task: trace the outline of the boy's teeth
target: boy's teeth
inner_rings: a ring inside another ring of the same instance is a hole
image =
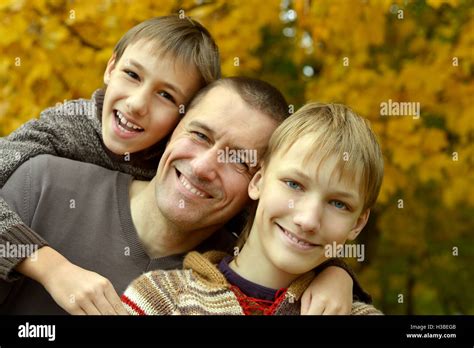
[[[290,237],[290,239],[299,244],[305,246],[310,246],[312,245],[302,240],[300,240],[295,237],[290,233],[288,231],[284,230],[285,234],[289,237]]]
[[[117,115],[119,119],[120,123],[130,128],[137,130],[143,130],[143,128],[137,126],[129,121],[122,115],[120,111],[117,110]]]

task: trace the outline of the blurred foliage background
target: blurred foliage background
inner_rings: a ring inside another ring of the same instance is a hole
[[[360,263],[349,261],[359,274],[365,288],[373,295],[376,306],[391,314],[474,314],[474,237],[473,133],[474,127],[474,3],[468,0],[416,0],[410,1],[372,0],[339,0],[329,1],[301,0],[233,1],[211,0],[84,0],[78,1],[56,0],[0,0],[0,136],[5,136],[29,119],[37,117],[42,110],[66,99],[89,98],[94,90],[102,86],[103,71],[117,41],[129,28],[146,18],[180,12],[199,20],[210,30],[220,47],[224,75],[246,75],[264,79],[279,87],[296,109],[309,100],[345,103],[370,120],[381,141],[386,163],[384,182],[378,204],[358,242],[365,243],[366,259]],[[381,104],[390,100],[400,102],[419,102],[421,107],[420,117],[402,116],[381,116]]]

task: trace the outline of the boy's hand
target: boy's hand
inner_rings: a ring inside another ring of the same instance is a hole
[[[70,314],[83,315],[89,314],[96,315],[126,315],[127,313],[118,295],[109,280],[94,272],[89,271],[75,265],[70,262],[60,254],[50,247],[44,247],[37,250],[38,255],[34,258],[30,257],[26,259],[16,267],[16,270],[33,279],[42,284],[58,305]]]
[[[334,266],[330,266],[322,271],[317,277],[315,277],[309,286],[305,291],[301,299],[301,315],[347,315],[351,313],[353,293],[352,293],[353,281],[349,274],[342,268]]]

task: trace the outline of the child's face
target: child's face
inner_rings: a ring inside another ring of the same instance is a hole
[[[278,152],[272,157],[268,166],[254,176],[249,186],[249,194],[252,199],[259,199],[258,206],[253,227],[247,242],[259,247],[263,254],[264,260],[288,275],[299,275],[311,270],[325,260],[325,245],[334,243],[343,244],[347,239],[353,240],[364,227],[370,211],[362,212],[363,198],[359,190],[360,176],[356,176],[356,183],[343,176],[338,182],[338,171],[334,169],[338,162],[334,156],[321,163],[317,171],[318,159],[304,164],[303,159],[312,138],[307,136],[300,139],[284,154]]]
[[[153,46],[149,42],[137,41],[126,48],[121,58],[116,62],[114,56],[110,59],[104,75],[104,82],[108,85],[106,90],[102,114],[102,133],[104,142],[108,149],[117,154],[124,155],[146,149],[150,147],[168,135],[175,127],[180,119],[179,108],[181,104],[186,105],[200,87],[200,77],[195,67],[191,65],[184,65],[170,55],[166,55],[160,59],[152,50]]]

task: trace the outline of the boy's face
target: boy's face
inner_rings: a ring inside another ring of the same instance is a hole
[[[277,152],[272,157],[268,166],[255,175],[249,186],[250,198],[259,200],[253,227],[247,242],[253,247],[258,246],[263,253],[263,262],[269,263],[289,276],[302,274],[314,268],[326,259],[324,246],[331,243],[343,244],[347,239],[353,240],[367,223],[369,211],[362,212],[363,200],[359,188],[360,175],[355,182],[343,176],[338,182],[338,171],[334,169],[339,161],[333,156],[322,162],[317,170],[318,160],[307,163],[303,161],[312,140],[310,136],[305,136],[295,142],[286,153]]]
[[[167,136],[174,128],[180,119],[179,108],[181,104],[186,105],[200,87],[200,78],[198,72],[191,64],[185,65],[170,55],[165,55],[159,59],[153,50],[154,46],[149,42],[141,40],[128,45],[118,62],[113,56],[109,61],[104,76],[104,81],[107,85],[102,114],[102,133],[104,142],[108,149],[119,155],[124,155],[143,150],[150,147]]]
[[[236,92],[218,85],[212,89],[189,111],[176,128],[162,157],[155,178],[155,194],[158,208],[163,216],[184,231],[214,228],[221,226],[242,209],[249,199],[247,192],[248,185],[257,168],[229,161],[219,155],[227,148],[256,150],[259,157],[264,151],[270,136],[278,124],[268,116],[249,107]]]

